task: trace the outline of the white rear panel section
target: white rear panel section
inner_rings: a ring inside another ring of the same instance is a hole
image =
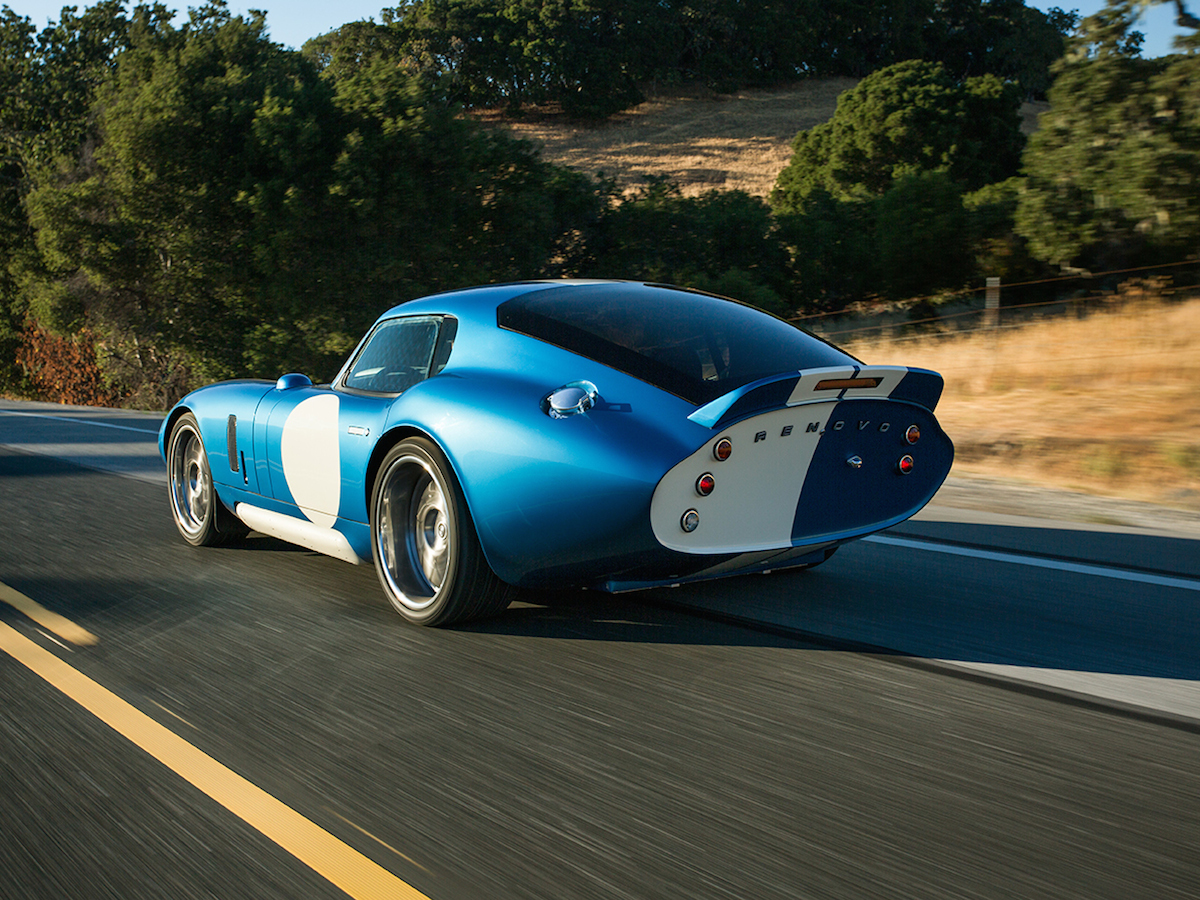
[[[701,448],[669,471],[658,484],[651,502],[651,524],[657,540],[669,549],[695,554],[738,553],[791,548],[793,524],[800,495],[817,445],[837,402],[832,401],[773,411],[747,419],[718,432]],[[712,473],[716,487],[706,498],[697,494],[696,480],[705,473]],[[713,447],[726,436],[734,445],[730,457],[722,463],[713,456]],[[700,517],[698,529],[685,533],[680,522],[686,511],[695,509]]]

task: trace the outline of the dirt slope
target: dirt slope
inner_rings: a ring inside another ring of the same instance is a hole
[[[559,117],[532,114],[524,121],[512,121],[486,114],[480,117],[542,147],[545,159],[593,174],[605,173],[626,186],[636,185],[647,174],[664,175],[679,184],[687,197],[712,189],[737,189],[766,198],[791,154],[791,141],[797,133],[828,120],[834,114],[838,96],[858,83],[852,78],[814,79],[773,89],[744,90],[733,94],[718,94],[697,88],[666,91],[601,125],[566,122]],[[1036,116],[1048,104],[1024,104],[1023,127],[1028,134],[1036,127]]]
[[[797,132],[826,121],[835,111],[838,95],[857,84],[851,77],[812,80],[776,89],[747,90],[725,95],[694,89],[661,94],[610,121],[596,125],[563,122],[551,117],[502,124],[515,135],[542,145],[545,159],[594,174],[602,172],[629,186],[640,182],[645,174],[665,175],[680,184],[686,196],[715,188],[738,189],[763,197],[768,195],[780,170],[790,160],[790,144]]]

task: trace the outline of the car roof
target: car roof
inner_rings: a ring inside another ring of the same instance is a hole
[[[561,287],[607,285],[626,285],[635,290],[648,286],[641,282],[610,279],[540,279],[524,281],[493,284],[448,290],[406,301],[391,308],[380,316],[380,320],[395,316],[426,312],[452,313],[456,310],[477,312],[494,309],[508,300],[533,292]]]

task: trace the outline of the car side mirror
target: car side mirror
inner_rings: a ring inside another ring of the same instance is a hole
[[[298,373],[289,373],[281,376],[277,381],[275,387],[276,390],[288,390],[294,388],[311,386],[312,382],[310,378],[305,375]]]

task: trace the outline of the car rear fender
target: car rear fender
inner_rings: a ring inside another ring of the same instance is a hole
[[[565,419],[553,419],[542,410],[541,400],[559,384],[555,376],[534,378],[486,370],[457,369],[420,383],[396,401],[384,437],[373,452],[370,464],[376,471],[388,448],[407,435],[421,433],[440,445],[462,488],[488,563],[502,580],[517,584],[530,572],[548,568],[566,559],[604,558],[654,546],[648,515],[650,499],[662,474],[691,451],[708,430],[686,420],[687,405],[635,379],[593,363],[575,364],[573,374],[598,381],[602,398],[591,411]]]

